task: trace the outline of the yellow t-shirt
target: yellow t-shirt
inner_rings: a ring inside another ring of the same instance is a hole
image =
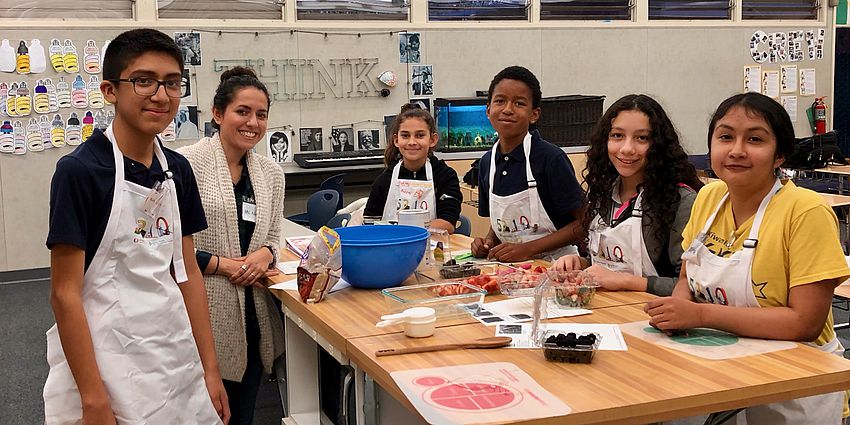
[[[830,279],[846,279],[850,274],[839,240],[838,223],[836,215],[817,193],[797,186],[788,180],[768,204],[759,232],[752,268],[752,288],[760,307],[788,306],[789,288]],[[751,217],[736,230],[731,205],[727,200],[718,212],[717,217],[707,233],[704,245],[714,254],[725,257],[741,249],[751,230],[755,216]],[[726,184],[720,180],[704,186],[699,193],[693,207],[690,219],[683,232],[683,250],[687,249],[701,230],[727,190]],[[815,344],[822,345],[834,338],[832,309]]]

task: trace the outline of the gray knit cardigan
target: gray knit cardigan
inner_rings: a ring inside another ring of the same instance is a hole
[[[178,150],[189,160],[198,183],[201,198],[209,228],[194,235],[195,248],[220,256],[232,258],[241,257],[234,189],[225,156],[217,132],[213,137],[200,139],[197,143]],[[244,287],[232,284],[224,276],[204,275],[215,346],[222,378],[240,383],[247,365],[247,348],[245,324],[245,304]],[[248,252],[253,252],[268,244],[276,247],[280,245],[284,198],[284,176],[280,166],[264,156],[248,152],[245,157],[254,192],[257,218]],[[253,292],[261,334],[260,353],[265,372],[270,373],[274,360],[284,351],[283,327],[279,315],[268,291],[255,288]]]

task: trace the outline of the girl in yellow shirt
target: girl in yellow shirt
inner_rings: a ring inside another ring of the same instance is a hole
[[[834,288],[850,275],[840,244],[836,216],[817,193],[797,187],[791,182],[781,183],[774,173],[793,151],[795,141],[793,127],[787,112],[774,100],[757,93],[735,95],[721,103],[711,120],[708,141],[712,169],[722,181],[707,185],[699,192],[683,236],[684,253],[680,279],[671,297],[658,298],[646,305],[651,324],[665,331],[703,327],[718,329],[748,337],[807,342],[825,351],[841,355],[843,350],[832,329],[831,301]],[[742,413],[749,423],[839,424],[846,401],[840,392],[748,408]]]

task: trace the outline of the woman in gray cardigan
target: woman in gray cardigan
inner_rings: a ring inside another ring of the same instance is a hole
[[[265,135],[270,100],[267,90],[251,69],[237,67],[223,73],[213,101],[214,126],[218,133],[180,150],[189,161],[195,174],[209,226],[206,230],[194,235],[199,265],[204,274],[217,355],[232,414],[230,424],[251,424],[257,394],[263,372],[270,373],[274,361],[283,351],[283,331],[282,324],[271,295],[261,284],[264,277],[276,274],[277,248],[280,244],[284,193],[284,179],[282,169],[269,158],[254,154],[251,150]]]
[[[588,190],[588,206],[583,223],[587,236],[588,257],[562,256],[552,267],[556,270],[586,269],[604,289],[645,291],[660,296],[670,295],[679,276],[682,252],[682,232],[690,216],[691,207],[702,184],[681,145],[673,124],[661,106],[653,99],[644,95],[628,95],[615,102],[600,119],[591,137],[585,174]]]

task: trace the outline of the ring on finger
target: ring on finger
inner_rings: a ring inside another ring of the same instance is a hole
[[[240,266],[241,269],[245,271],[249,270],[248,269],[248,266],[244,264]]]

